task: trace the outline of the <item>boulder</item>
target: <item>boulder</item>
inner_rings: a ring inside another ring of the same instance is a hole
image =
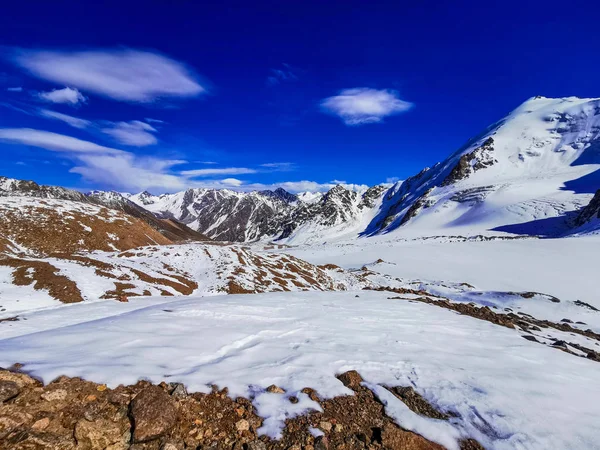
[[[131,415],[134,426],[133,438],[134,442],[146,442],[161,437],[173,428],[177,419],[177,409],[175,401],[162,389],[158,386],[150,385],[140,392],[133,400],[131,406]]]
[[[7,401],[15,397],[20,393],[20,389],[18,384],[13,381],[0,381],[0,403]]]

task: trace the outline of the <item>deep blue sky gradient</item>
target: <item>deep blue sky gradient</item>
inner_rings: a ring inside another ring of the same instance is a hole
[[[90,94],[88,103],[77,109],[56,106],[55,110],[87,119],[130,120],[150,117],[166,121],[158,136],[160,145],[132,150],[138,153],[169,155],[193,161],[211,160],[223,167],[244,167],[276,161],[296,162],[296,171],[235,176],[246,181],[268,183],[308,179],[323,183],[334,179],[369,185],[394,177],[403,179],[449,155],[471,137],[534,95],[600,97],[600,46],[599,5],[593,1],[445,2],[310,1],[294,2],[214,2],[145,0],[141,1],[4,2],[0,22],[0,52],[15,48],[80,49],[125,47],[157,51],[189,65],[210,84],[210,95],[175,102],[144,105],[119,102]],[[351,127],[319,110],[319,102],[345,88],[398,89],[401,98],[416,105],[409,111],[386,119],[381,123]],[[68,174],[68,163],[48,151],[0,143],[0,174],[75,187],[91,188],[77,174]],[[0,109],[0,128],[28,127],[57,132],[113,146],[101,137],[91,137],[64,124],[30,116],[4,107]],[[30,77],[4,59],[0,63],[0,102],[15,104],[22,93],[7,92],[5,88],[18,85],[35,91],[62,87]],[[298,79],[269,87],[267,80],[272,69],[279,69],[289,63]]]

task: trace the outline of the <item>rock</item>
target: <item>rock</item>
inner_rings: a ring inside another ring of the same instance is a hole
[[[393,449],[414,450],[444,450],[444,447],[428,440],[417,434],[403,430],[396,426],[391,424],[387,424],[382,431],[381,437],[382,445],[387,448]]]
[[[539,342],[534,336],[530,335],[522,335],[523,338],[529,341],[535,342]]]
[[[93,422],[82,419],[76,423],[74,435],[77,442],[77,448],[83,450],[103,450],[107,449],[116,450],[127,449],[130,438],[130,430],[123,425],[104,419],[97,420]]]
[[[236,424],[236,429],[239,431],[247,431],[250,429],[250,425],[248,421],[244,419],[240,419]]]
[[[301,446],[297,444],[295,444],[287,448],[287,450],[302,450]]]
[[[314,449],[317,450],[328,450],[329,446],[329,442],[325,436],[320,436],[315,439],[314,445]]]
[[[275,385],[269,385],[271,386],[267,387],[266,391],[270,393],[284,394],[285,392],[285,390]]]
[[[38,431],[42,431],[48,427],[50,423],[50,419],[47,417],[44,418],[39,420],[34,423],[31,427],[32,430]]]
[[[48,391],[42,394],[41,398],[47,401],[61,401],[66,399],[67,395],[67,391],[63,389],[56,389],[54,390]]]
[[[133,400],[131,406],[131,415],[134,426],[133,438],[134,442],[146,442],[160,437],[166,433],[174,426],[177,419],[177,410],[175,402],[165,391],[158,386],[150,385],[140,392]]]
[[[20,393],[20,389],[17,383],[13,381],[0,381],[0,403],[7,401],[15,397]]]
[[[13,382],[17,384],[19,388],[22,388],[29,385],[39,385],[40,383],[31,377],[25,374],[21,373],[12,372],[7,370],[0,370],[0,381],[9,381]]]
[[[180,398],[185,397],[188,395],[187,391],[184,385],[180,383],[175,383],[171,395],[176,398]]]
[[[264,442],[263,442],[259,440],[255,440],[255,441],[248,443],[248,450],[266,450],[267,448]]]
[[[178,442],[173,440],[169,440],[164,442],[160,449],[161,450],[184,450],[185,445],[181,442]]]
[[[325,421],[321,421],[319,424],[319,428],[324,431],[326,432],[330,432],[332,429],[332,424],[329,422]]]
[[[128,297],[124,295],[120,295],[118,298],[118,301],[121,302],[125,303],[128,302]]]
[[[360,374],[356,370],[352,370],[341,374],[336,377],[347,387],[351,389],[355,389],[360,387],[360,383],[364,382]]]

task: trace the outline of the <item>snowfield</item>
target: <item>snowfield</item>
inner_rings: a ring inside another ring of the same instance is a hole
[[[103,312],[97,303],[68,306],[70,314],[54,315],[49,322],[44,311],[30,315],[27,321],[0,328],[0,333],[14,336],[0,341],[0,365],[8,366],[17,361],[25,364],[25,370],[48,381],[64,374],[116,385],[134,383],[141,377],[157,382],[164,380],[183,382],[192,390],[207,392],[211,384],[228,387],[233,397],[241,395],[253,398],[260,414],[266,418],[261,432],[277,438],[285,418],[319,406],[299,391],[305,387],[313,387],[324,397],[351,394],[334,375],[355,368],[386,405],[386,410],[399,424],[451,449],[458,449],[457,438],[471,435],[489,449],[527,449],[599,448],[597,438],[600,433],[600,405],[591,399],[600,398],[600,368],[598,363],[522,339],[518,332],[433,306],[404,300],[389,300],[389,293],[365,291],[336,293],[281,293],[153,300],[144,305],[143,298],[131,304],[108,303]],[[459,414],[447,424],[415,415],[394,397],[379,389],[381,385],[412,386],[437,408]],[[265,388],[273,383],[287,390],[285,395],[266,393]],[[293,405],[286,397],[296,395],[301,401]]]
[[[498,291],[534,291],[552,295],[562,300],[580,300],[591,304],[600,309],[600,298],[598,294],[598,256],[600,249],[600,235],[555,239],[528,239],[481,241],[464,241],[447,237],[432,239],[402,239],[397,232],[386,236],[369,238],[317,246],[303,246],[286,249],[286,253],[296,256],[314,264],[334,263],[345,269],[357,268],[372,264],[380,258],[385,262],[372,267],[376,271],[410,280],[429,280],[461,283],[466,282],[481,290]]]

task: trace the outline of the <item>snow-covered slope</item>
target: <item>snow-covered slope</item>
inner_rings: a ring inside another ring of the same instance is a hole
[[[584,99],[574,98],[552,99],[537,97],[527,101],[503,119],[473,139],[446,160],[396,185],[386,194],[383,207],[376,219],[367,227],[366,234],[376,234],[401,228],[403,234],[431,235],[440,234],[474,234],[492,230],[521,234],[555,235],[569,229],[569,220],[578,209],[587,204],[600,183],[600,99]]]

